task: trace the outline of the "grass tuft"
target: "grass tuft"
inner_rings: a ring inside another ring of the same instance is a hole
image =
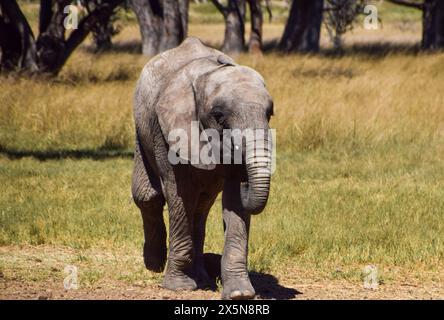
[[[276,273],[294,266],[321,271],[329,277],[360,280],[362,265],[373,264],[385,269],[384,278],[390,279],[391,266],[408,270],[437,270],[444,261],[444,100],[444,53],[426,54],[378,46],[366,54],[352,47],[340,54],[300,55],[283,56],[276,53],[266,53],[263,57],[239,56],[237,60],[258,70],[264,77],[275,103],[275,114],[270,125],[277,130],[277,170],[273,177],[270,200],[264,213],[252,219],[250,255],[250,268],[255,271]],[[134,47],[96,55],[86,48],[88,44],[77,50],[57,79],[49,81],[1,76],[0,81],[0,246],[44,245],[74,249],[74,256],[88,251],[87,260],[80,256],[72,262],[89,269],[82,280],[89,285],[100,283],[102,268],[90,260],[101,252],[129,252],[133,258],[125,264],[129,271],[118,276],[125,281],[140,281],[146,277],[140,256],[143,239],[141,219],[130,197],[134,127],[132,117],[133,90],[141,69],[149,58],[133,54]],[[223,245],[223,232],[219,202],[210,213],[205,251],[221,253]],[[223,34],[221,24],[206,25],[192,24],[189,32],[220,44],[213,34]],[[123,29],[116,41],[134,41],[138,29],[132,23]],[[266,24],[265,39],[281,32],[282,25]],[[15,264],[1,258],[0,270]],[[392,32],[390,24],[381,33]],[[109,266],[118,261],[106,258]]]

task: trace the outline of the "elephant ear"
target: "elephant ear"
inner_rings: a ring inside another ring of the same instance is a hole
[[[180,163],[189,163],[200,169],[210,170],[215,168],[214,162],[205,164],[200,162],[200,150],[208,143],[208,139],[202,129],[198,121],[194,88],[188,74],[184,71],[180,71],[170,82],[161,95],[155,108],[160,126],[165,139],[169,145],[169,151],[168,158],[173,155],[178,159]],[[174,165],[178,161],[172,161]]]
[[[217,62],[222,65],[227,66],[233,66],[237,65],[232,58],[224,54],[222,54],[217,57]]]

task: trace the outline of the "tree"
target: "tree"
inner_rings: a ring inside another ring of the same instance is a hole
[[[262,35],[263,15],[260,3],[260,0],[247,0],[250,12],[251,28],[250,37],[248,47],[250,53],[257,54],[262,52]]]
[[[290,10],[289,17],[286,24],[283,35],[279,44],[280,50],[286,52],[296,51],[305,52],[315,52],[319,50],[320,30],[322,21],[324,0],[293,0]]]
[[[324,18],[323,20],[331,40],[335,49],[340,49],[342,46],[342,37],[347,31],[353,28],[353,25],[359,14],[364,12],[365,0],[326,0],[324,10]]]
[[[225,29],[224,40],[222,50],[228,53],[238,53],[244,50],[245,44],[245,17],[246,5],[245,0],[228,0],[227,4],[223,5],[219,0],[212,0],[213,3],[223,16],[225,21]]]
[[[24,71],[35,73],[45,73],[56,75],[61,69],[74,50],[78,47],[97,24],[109,18],[122,0],[113,0],[105,1],[99,6],[85,15],[79,20],[77,28],[67,35],[64,23],[67,16],[64,9],[73,2],[69,0],[40,0],[39,33],[36,39],[26,18],[15,0],[0,0],[0,39],[1,57],[0,66],[1,70]]]
[[[246,10],[246,6],[247,4],[250,12],[251,27],[250,38],[248,44],[248,49],[250,53],[262,53],[262,36],[263,14],[261,6],[261,0],[228,0],[225,5],[219,0],[212,0],[213,3],[222,14],[225,21],[225,29],[224,40],[222,48],[223,51],[229,53],[239,53],[245,49],[245,32]],[[272,15],[270,7],[270,0],[266,0],[265,5],[271,19]]]
[[[440,49],[444,48],[444,1],[432,0],[425,0],[423,7],[423,32],[422,47],[425,49]]]
[[[130,0],[129,5],[135,13],[139,23],[142,41],[142,51],[144,55],[155,55],[161,52],[179,45],[187,35],[188,23],[188,18],[189,0]]]
[[[94,26],[92,30],[93,42],[95,46],[96,51],[100,52],[105,51],[110,49],[112,45],[112,37],[117,34],[120,30],[115,27],[114,23],[116,19],[116,15],[112,15],[100,21]],[[90,13],[96,8],[100,6],[105,0],[81,0],[80,2],[87,12]]]
[[[426,0],[422,1],[406,0],[387,0],[392,3],[410,7],[418,9],[423,10],[423,25],[422,48],[426,50],[444,49],[444,1],[440,0]]]

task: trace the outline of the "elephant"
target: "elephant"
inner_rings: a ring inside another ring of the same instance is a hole
[[[243,138],[239,144],[242,148],[241,163],[190,164],[191,152],[179,152],[187,149],[186,141],[174,144],[169,135],[177,128],[189,134],[192,121],[198,124],[199,131],[211,129],[221,136],[226,129],[252,130],[269,129],[269,120],[273,113],[273,101],[260,74],[249,67],[238,65],[230,57],[215,49],[206,46],[198,38],[188,37],[178,46],[154,57],[146,64],[137,83],[134,98],[134,116],[136,136],[132,182],[132,198],[141,212],[144,232],[143,258],[146,268],[154,272],[162,272],[166,266],[162,287],[172,290],[192,290],[209,287],[209,277],[205,266],[203,253],[206,221],[210,209],[221,191],[222,197],[224,236],[224,246],[221,262],[222,299],[249,299],[255,297],[255,291],[250,281],[247,266],[248,245],[250,217],[263,211],[269,195],[271,175],[270,165],[272,157],[270,150],[273,140],[265,134],[262,141],[268,151],[263,156],[255,155],[254,149],[248,148],[249,140]],[[168,208],[169,232],[168,258],[166,244],[167,233],[162,213],[166,203]],[[181,162],[175,163],[170,162],[170,155],[179,153]],[[240,147],[229,140],[228,153]]]

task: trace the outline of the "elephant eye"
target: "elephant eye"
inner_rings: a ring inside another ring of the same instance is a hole
[[[225,120],[224,114],[221,109],[221,108],[217,106],[212,109],[211,114],[218,124],[222,125]]]

